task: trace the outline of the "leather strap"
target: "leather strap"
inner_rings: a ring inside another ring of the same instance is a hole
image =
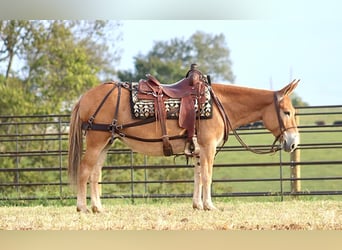
[[[101,102],[94,113],[88,120],[87,125],[88,123],[88,128],[85,128],[85,130],[89,130],[91,128],[96,116],[102,107],[109,96],[114,90],[117,86],[118,85],[114,82],[110,82],[105,84],[113,84],[113,86],[110,90],[105,96],[102,100]],[[82,123],[82,127],[83,129],[83,125]]]
[[[170,143],[169,138],[167,131],[166,124],[166,115],[165,106],[163,98],[163,94],[161,90],[157,93],[156,103],[155,107],[157,107],[157,113],[158,119],[160,123],[162,132],[163,150],[165,156],[169,156],[173,155],[173,152],[172,147]]]

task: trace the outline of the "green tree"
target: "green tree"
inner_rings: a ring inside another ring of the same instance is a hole
[[[307,102],[303,101],[303,99],[295,93],[294,92],[291,96],[291,98],[293,106],[309,106],[309,104]]]
[[[31,31],[30,22],[22,20],[11,20],[9,21],[0,21],[0,35],[1,33],[0,39],[1,43],[0,52],[0,63],[4,63],[5,75],[5,79],[6,81],[9,77],[13,62],[14,58],[22,53],[26,46],[26,42],[30,40],[30,35]]]
[[[111,63],[118,59],[118,54],[114,48],[109,49],[109,42],[114,43],[119,39],[118,31],[118,24],[113,22],[95,21],[12,21],[0,21],[0,115],[4,115],[0,120],[0,134],[4,139],[0,146],[1,152],[59,151],[59,145],[58,141],[42,140],[25,140],[30,135],[39,138],[43,138],[48,126],[57,131],[58,125],[54,128],[54,117],[49,117],[43,121],[25,125],[6,125],[6,121],[14,124],[21,121],[25,122],[25,118],[6,118],[5,115],[23,115],[68,113],[77,98],[86,90],[104,80],[115,73],[115,69]],[[0,157],[0,167],[5,168],[17,168],[48,166],[54,167],[56,163],[56,157],[50,156],[33,155],[29,157]],[[43,180],[53,180],[57,177],[50,173],[37,175],[36,173],[24,172],[18,176],[11,172],[0,173],[0,182],[6,183],[15,182],[19,179],[34,182],[39,182]],[[38,190],[32,186],[21,190],[34,193]],[[24,138],[16,143],[15,136]],[[68,141],[62,141],[62,145],[65,149]]]
[[[4,75],[0,79],[1,90],[9,94],[7,105],[9,109],[0,108],[0,114],[24,114],[59,113],[70,108],[78,96],[87,89],[97,84],[101,80],[105,80],[116,71],[111,63],[118,59],[118,50],[113,49],[109,50],[109,42],[114,42],[118,40],[119,36],[116,32],[118,27],[117,23],[101,21],[0,21],[0,74]],[[13,103],[18,97],[25,104],[14,108]],[[24,109],[28,104],[29,110]]]
[[[153,75],[163,82],[168,83],[174,82],[182,79],[192,63],[197,63],[200,69],[203,73],[211,75],[213,79],[234,82],[234,77],[231,69],[230,52],[226,44],[225,38],[224,34],[214,35],[198,31],[195,33],[188,40],[177,38],[172,39],[169,41],[156,41],[151,51],[146,54],[148,55],[138,54],[135,58],[135,69],[132,71],[128,70],[118,71],[118,77],[124,81],[137,81],[142,78],[148,73]]]

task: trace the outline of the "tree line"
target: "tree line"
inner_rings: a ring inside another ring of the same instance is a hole
[[[120,51],[121,23],[111,21],[62,21],[58,20],[48,21],[4,20],[0,22],[0,91],[2,95],[0,102],[0,114],[4,115],[13,114],[56,114],[68,112],[77,98],[86,90],[102,82],[116,77],[123,81],[136,81],[142,78],[148,73],[153,74],[164,82],[172,82],[180,80],[188,69],[190,64],[195,62],[199,64],[202,71],[207,72],[220,79],[233,82],[234,78],[231,68],[230,53],[223,34],[214,35],[198,31],[188,38],[175,38],[168,41],[156,41],[152,49],[145,55],[139,54],[134,57],[134,70],[117,70],[116,66],[121,56]]]
[[[108,52],[108,39],[118,40],[116,33],[108,35],[108,30],[117,29],[118,24],[101,21],[33,21],[11,20],[9,21],[0,21],[0,31],[1,35],[0,46],[0,89],[2,96],[0,103],[0,114],[47,114],[60,113],[71,106],[77,96],[87,89],[98,83],[100,75],[110,75],[115,73],[111,64],[118,56],[116,50]]]

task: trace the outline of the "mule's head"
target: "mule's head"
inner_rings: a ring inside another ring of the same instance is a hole
[[[276,138],[282,143],[283,149],[287,152],[291,152],[295,150],[299,143],[299,135],[295,117],[295,110],[290,99],[290,95],[298,84],[299,80],[294,80],[289,84],[282,89],[274,93],[273,104],[268,108],[267,113],[264,114],[264,121],[265,127],[269,129]]]

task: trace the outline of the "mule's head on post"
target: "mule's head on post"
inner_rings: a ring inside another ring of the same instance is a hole
[[[263,120],[266,128],[268,128],[276,138],[276,140],[279,140],[282,144],[283,149],[287,152],[292,152],[297,148],[299,141],[299,135],[295,117],[295,110],[292,104],[291,100],[290,95],[298,84],[299,80],[294,80],[289,84],[282,89],[274,93],[273,104],[268,107],[267,112],[264,113]]]

